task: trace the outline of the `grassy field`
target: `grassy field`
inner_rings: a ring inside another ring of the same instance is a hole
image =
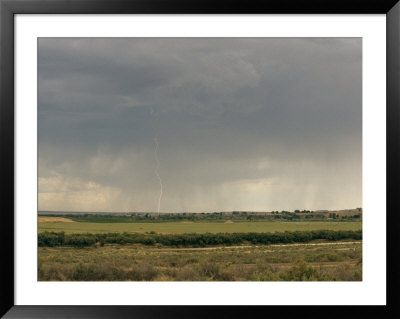
[[[63,221],[51,222],[48,217],[46,222],[38,222],[38,228],[39,232],[48,231],[63,231],[66,233],[99,233],[122,232],[140,232],[144,233],[153,231],[159,233],[204,233],[208,232],[213,233],[225,232],[229,233],[238,232],[277,232],[290,231],[327,230],[358,230],[362,229],[362,224],[359,220],[350,222],[344,221],[337,222],[333,221],[321,221],[271,222],[264,221],[254,222],[218,223],[204,222],[195,222],[197,223],[183,222],[151,223],[97,223],[75,222],[61,222]]]
[[[236,248],[231,247],[186,249],[172,248],[154,248],[132,245],[106,245],[102,247],[77,248],[61,247],[54,248],[38,247],[38,281],[45,281],[220,281],[358,281],[362,280],[362,247],[361,242],[351,243],[308,245],[310,244],[291,245],[247,246]]]
[[[362,221],[302,221],[200,222],[132,222],[128,223],[78,222],[62,217],[42,217],[38,217],[38,229],[42,236],[50,236],[46,232],[66,232],[65,238],[79,236],[86,233],[98,234],[117,233],[124,238],[124,244],[114,241],[97,242],[90,246],[82,248],[45,244],[38,248],[38,280],[43,281],[259,281],[362,281],[362,242],[348,238],[346,242],[335,242],[313,241],[307,244],[302,243],[281,245],[255,244],[253,240],[237,245],[176,245],[159,244],[149,245],[134,241],[128,242],[129,236],[138,237],[140,232],[142,237],[160,236],[164,237],[189,236],[195,236],[186,233],[215,233],[203,236],[230,236],[218,233],[270,233],[278,232],[287,236],[284,232],[329,230],[334,231],[357,231],[362,229]],[[269,235],[276,238],[279,234]],[[87,237],[100,235],[83,235]],[[131,234],[123,235],[124,231]]]

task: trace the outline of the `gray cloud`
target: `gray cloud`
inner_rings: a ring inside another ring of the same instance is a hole
[[[39,45],[39,209],[71,210],[156,211],[159,186],[155,173],[154,136],[158,138],[164,194],[160,210],[169,211],[267,210],[304,208],[311,209],[353,208],[361,206],[362,96],[361,38],[152,38],[104,39],[40,38]]]

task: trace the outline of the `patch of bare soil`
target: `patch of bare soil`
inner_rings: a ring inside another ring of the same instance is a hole
[[[61,217],[38,217],[38,221],[39,223],[52,222],[65,222],[70,223],[75,221],[72,220],[67,218]]]

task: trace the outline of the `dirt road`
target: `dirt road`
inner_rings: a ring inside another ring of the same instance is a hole
[[[350,242],[337,242],[315,243],[303,243],[287,244],[283,244],[261,245],[263,246],[257,245],[235,246],[223,246],[213,247],[191,248],[159,248],[151,249],[149,250],[158,251],[192,251],[209,250],[213,250],[230,249],[257,248],[264,247],[262,248],[273,247],[283,247],[306,246],[320,246],[335,245],[358,244],[362,244],[362,241],[354,241]]]

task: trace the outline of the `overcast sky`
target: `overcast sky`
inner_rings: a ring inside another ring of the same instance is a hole
[[[160,212],[253,210],[336,209],[362,207],[362,44],[360,38],[147,38],[106,39],[40,38],[38,71],[39,77],[39,210],[90,211],[142,211],[157,212],[160,199]],[[162,197],[160,183],[157,172],[162,180]],[[157,156],[160,164],[157,171]]]

